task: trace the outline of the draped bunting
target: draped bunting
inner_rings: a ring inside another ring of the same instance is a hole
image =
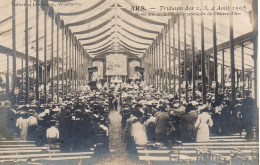
[[[88,50],[86,51],[94,50],[107,45],[107,44],[111,44],[113,39],[115,39],[113,38],[110,40],[109,40],[105,43],[97,47],[93,48],[89,49],[91,48],[85,50]]]
[[[97,44],[102,41],[108,38],[112,35],[114,34],[114,32],[109,35],[103,37],[96,41],[89,43],[82,44],[82,46],[88,46],[92,45]]]
[[[114,17],[114,16],[110,19],[109,19],[106,21],[90,29],[82,31],[74,32],[74,35],[83,34],[89,33],[97,30],[103,27],[109,23],[111,22],[111,21]]]
[[[105,40],[109,37],[113,35],[115,32],[113,32],[95,41],[92,41],[88,43],[84,43],[87,44],[96,43],[101,42]]]
[[[111,51],[109,50],[113,50],[112,47],[111,48],[101,51],[97,53],[91,53],[91,54],[96,56],[101,55],[103,55],[109,52]]]
[[[131,26],[136,29],[149,33],[153,33],[159,35],[159,32],[158,31],[148,30],[150,29],[145,29],[141,27],[139,27],[123,19],[119,16],[118,18],[123,22],[126,23],[126,24]]]
[[[97,44],[107,39],[112,35],[114,34],[114,32],[110,33],[111,34],[105,35],[108,31],[112,30],[110,29],[115,26],[115,24],[110,27],[97,34],[79,39],[78,41],[81,41],[90,40],[102,35],[106,36],[103,37],[95,41],[93,41],[89,43],[85,43],[81,46],[89,46]],[[113,3],[113,5],[101,12],[89,18],[75,22],[67,24],[66,27],[78,26],[93,22],[94,21],[100,18],[110,12],[112,7],[116,6]],[[165,26],[165,23],[160,22],[148,19],[144,17],[134,14],[128,10],[124,8],[120,8],[124,13],[129,15],[146,23],[163,26]],[[58,13],[58,16],[72,16],[76,15],[85,14],[93,10],[97,7],[105,3],[108,0],[102,0],[87,9],[81,11],[69,13]],[[112,17],[112,18],[94,27],[87,30],[75,32],[72,34],[76,35],[90,33],[102,28],[111,22],[111,20],[115,18],[115,16]],[[123,19],[119,16],[117,17],[124,23],[138,30],[143,32],[150,33],[158,35],[161,33],[159,32],[154,30],[148,29],[143,28]],[[120,46],[129,51],[136,53],[144,53],[139,51],[144,51],[147,49],[145,48],[141,48],[137,46],[134,47],[119,39],[120,43]],[[152,41],[155,39],[151,37],[147,37],[139,35],[119,25],[118,25],[122,30],[131,35],[141,39]],[[106,44],[111,44],[111,40],[110,40],[98,47],[100,49],[93,50],[92,48],[93,51],[89,51],[89,53],[98,53],[110,47]],[[137,44],[150,46],[149,45],[149,43],[145,43],[137,41],[134,40],[123,34],[119,32],[116,33],[120,35],[120,36],[128,40]],[[117,4],[117,7],[122,7],[121,5]]]
[[[89,51],[89,53],[96,53],[107,49],[111,47],[111,45],[108,45],[98,50],[93,51]]]
[[[90,22],[94,21],[98,19],[104,15],[111,11],[111,8],[109,8],[92,17],[88,18],[87,19],[72,23],[66,24],[69,26],[77,26],[89,23]]]
[[[132,49],[127,47],[128,46],[123,45],[119,45],[122,47],[132,52],[139,53],[143,53],[143,51],[139,51],[133,50]]]
[[[136,41],[124,35],[120,32],[117,33],[121,35],[119,36],[121,36],[133,42],[143,45],[151,45],[149,43],[145,43]]]
[[[135,54],[129,52],[121,51],[122,52],[118,51],[117,52],[109,51],[111,52],[107,52],[95,54],[95,58],[105,58],[103,56],[114,53],[123,54],[124,54],[128,56],[128,58],[135,58],[139,59],[139,57]]]
[[[146,37],[136,34],[120,26],[118,26],[122,28],[121,29],[130,34],[139,38],[141,38],[147,40],[152,40],[153,42],[154,38]]]
[[[61,25],[60,28],[65,31],[65,42],[63,46],[68,46],[63,48],[69,55],[70,39],[71,37],[73,44],[77,44],[78,48],[82,48],[81,44],[85,43],[84,50],[82,50],[85,55],[90,51],[97,52],[88,54],[92,57],[100,53],[115,51],[120,51],[120,50],[137,54],[136,52],[140,53],[140,57],[145,54],[140,51],[147,47],[146,57],[155,52],[150,52],[151,46],[148,50],[149,45],[158,44],[158,40],[162,38],[162,30],[168,23],[169,17],[176,25],[178,18],[183,18],[182,14],[178,15],[176,11],[170,11],[167,13],[175,14],[170,18],[170,15],[160,16],[156,14],[150,17],[144,13],[163,13],[156,8],[155,10],[149,10],[149,4],[147,4],[145,11],[141,11],[145,15],[138,15],[129,9],[133,6],[137,6],[145,3],[134,0],[119,0],[120,5],[114,6],[118,1],[110,0],[34,0],[34,3],[39,3],[39,17],[38,21],[35,8],[29,8],[29,19],[28,23],[29,37],[29,66],[35,62],[36,40],[38,41],[39,60],[44,59],[44,53],[41,52],[44,50],[44,15],[47,14],[47,42],[46,46],[50,46],[51,26],[51,21],[56,18],[58,24]],[[12,15],[12,1],[3,1],[1,8],[3,13],[0,23],[2,28],[1,42],[0,54],[3,56],[10,55],[14,55],[18,58],[24,58],[24,35],[25,27],[24,8],[18,7],[14,18]],[[243,39],[245,60],[244,66],[248,69],[253,67],[251,55],[253,54],[252,35],[252,31],[250,19],[250,13],[248,13],[252,9],[248,8],[241,13],[244,15],[238,18],[234,17],[234,33],[235,37],[234,41],[236,46],[235,55],[239,57],[235,58],[236,68],[241,68],[241,50],[237,49],[241,46],[240,40]],[[222,21],[224,17],[217,16],[218,25],[217,29],[218,43],[217,51],[229,48],[229,25]],[[211,48],[213,28],[212,30],[212,18],[207,16],[204,23],[205,37],[204,41],[205,45],[205,54],[212,58],[213,47]],[[196,48],[201,48],[200,29],[200,20],[195,18],[194,24],[195,30],[195,38]],[[56,25],[55,23],[54,40],[54,52],[61,49],[62,41],[62,37],[59,37],[59,46],[57,49],[57,38]],[[12,29],[16,29],[15,35],[16,45],[16,54],[12,50],[12,44],[10,37],[12,34]],[[191,20],[187,18],[187,46],[190,47],[190,40],[191,34],[190,27]],[[225,51],[225,66],[230,62],[230,51]],[[39,22],[39,33],[36,32],[36,23]],[[17,67],[21,68],[21,60],[17,60]],[[106,36],[114,31],[116,33],[112,36],[107,38]],[[181,34],[180,43],[183,48],[183,36]],[[108,48],[104,50],[108,45],[112,45],[115,49]],[[14,26],[12,24],[12,18],[17,20]],[[176,2],[172,1],[173,6],[182,1]],[[218,64],[223,57],[218,56]],[[3,66],[0,70],[10,70]],[[177,33],[174,40],[177,46]],[[70,2],[63,5],[57,3]],[[182,34],[184,29],[180,28],[180,33]],[[47,51],[47,59],[51,58]],[[66,5],[71,3],[79,5]],[[181,28],[184,21],[181,20]],[[171,35],[173,25],[171,23]],[[177,24],[174,31],[177,32]],[[117,37],[121,40],[113,40]],[[65,56],[61,52],[59,56]],[[62,36],[61,31],[59,31],[59,35]],[[173,41],[172,36],[168,37]],[[175,53],[178,50],[175,46]],[[3,60],[2,64],[6,64]],[[117,28],[118,26],[123,28]],[[38,34],[38,37],[34,36]]]
[[[133,49],[140,50],[146,50],[146,48],[137,48],[129,45],[123,41],[119,39],[120,42],[122,43],[126,46]]]
[[[95,35],[89,37],[81,38],[80,37],[79,41],[83,40],[87,40],[92,39],[98,37],[103,34],[104,34],[112,29],[110,28],[107,29]]]

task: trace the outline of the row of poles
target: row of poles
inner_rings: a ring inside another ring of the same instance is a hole
[[[186,37],[187,33],[186,24],[186,15],[176,14],[169,20],[167,25],[163,28],[161,33],[151,45],[142,58],[142,65],[145,69],[145,79],[148,83],[156,86],[159,91],[170,92],[178,96],[180,102],[181,98],[181,59],[183,57],[184,65],[185,94],[187,104],[190,101],[188,96],[189,92],[188,75],[187,56],[188,58],[187,47],[187,42]],[[218,65],[218,51],[222,51],[222,64],[221,81],[223,92],[225,87],[224,77],[225,65],[225,50],[218,50],[217,43],[216,15],[213,14],[213,42],[213,68],[215,85],[214,90],[215,99],[219,98]],[[230,64],[229,66],[231,70],[231,98],[234,102],[236,98],[236,84],[235,75],[236,73],[234,48],[235,50],[234,36],[233,17],[230,13],[229,18],[229,34]],[[252,16],[253,24],[253,34],[252,38],[253,46],[254,70],[254,97],[257,101],[257,6],[257,1],[252,1],[253,12]],[[202,99],[203,103],[206,103],[206,94],[210,89],[210,85],[208,90],[206,86],[206,72],[205,61],[206,54],[205,50],[204,19],[202,14],[201,16],[201,62],[201,72],[202,94]],[[192,100],[196,100],[196,83],[195,55],[196,57],[194,38],[194,18],[191,14],[191,43],[192,65]],[[244,76],[244,46],[242,42],[241,47],[242,61],[241,75],[242,73],[242,97],[245,97]],[[208,80],[210,84],[210,55],[208,55]],[[181,43],[180,36],[184,35],[183,50],[181,50]],[[231,14],[232,4],[232,0],[229,0],[230,12]],[[181,17],[183,21],[183,27],[180,27]],[[200,6],[203,7],[203,0],[200,0]],[[177,37],[177,48],[175,45],[175,38]],[[180,31],[180,28],[184,29],[183,35]],[[177,36],[175,33],[175,28],[177,28]],[[213,5],[215,6],[215,0],[212,1]],[[177,59],[177,69],[176,66],[176,57]],[[179,83],[176,85],[177,78]],[[171,31],[172,27],[173,34]],[[179,90],[177,91],[177,86]]]
[[[40,80],[41,78],[44,88],[43,90],[44,102],[41,103],[48,103],[48,81],[50,81],[51,86],[50,93],[52,103],[54,100],[54,94],[57,94],[56,102],[59,102],[59,96],[64,97],[67,92],[79,90],[79,86],[86,83],[87,75],[87,67],[91,66],[91,60],[89,56],[77,39],[63,22],[54,12],[53,8],[48,6],[45,4],[41,5],[39,0],[37,0],[37,5],[35,5],[36,15],[36,26],[35,45],[36,43],[35,52],[35,61],[31,61],[35,64],[35,68],[33,71],[33,75],[35,75],[35,91],[34,92],[36,101],[40,102],[40,96],[41,94],[39,90],[40,84]],[[28,15],[28,0],[25,0],[25,59],[22,60],[22,92],[23,94],[24,74],[23,75],[25,69],[25,105],[30,103],[29,95],[30,93],[30,87],[34,85],[34,84],[30,84],[29,63],[29,45],[28,22],[29,24]],[[12,30],[13,64],[13,81],[12,90],[14,102],[17,103],[15,93],[18,87],[17,78],[17,71],[16,62],[17,58],[16,41],[16,7],[12,4]],[[40,54],[39,45],[39,26],[44,26],[44,33],[43,38],[44,42],[43,49],[44,61],[43,59],[42,75],[40,75],[40,62],[39,58]],[[51,37],[51,53],[48,55],[47,49],[48,47],[47,38]],[[40,22],[40,6],[44,14],[44,20]],[[47,17],[51,18],[51,28],[48,29],[47,24]],[[54,42],[56,42],[56,66],[55,63]],[[50,73],[51,77],[48,80],[48,67],[50,67]],[[54,30],[56,30],[57,38],[54,38]],[[7,77],[9,77],[9,71],[7,68]],[[56,92],[54,88],[55,82],[56,78]],[[23,65],[23,60],[25,60],[25,68]],[[12,3],[15,4],[15,0],[12,0]],[[8,58],[8,65],[9,63],[9,56]],[[44,4],[44,1],[40,2]],[[59,86],[61,81],[61,87]],[[50,33],[48,33],[49,29]]]
[[[44,103],[47,103],[47,41],[47,15],[52,19],[51,34],[52,41],[51,66],[52,77],[51,82],[52,89],[51,87],[52,102],[54,95],[54,54],[53,47],[54,39],[53,35],[54,29],[54,20],[56,20],[57,34],[57,63],[56,67],[57,75],[57,102],[59,99],[59,75],[60,73],[59,56],[62,55],[61,66],[61,78],[62,84],[61,91],[61,97],[70,90],[76,91],[78,88],[80,83],[83,83],[84,77],[87,73],[87,66],[91,66],[91,62],[90,58],[84,49],[79,43],[76,38],[60,19],[54,13],[53,8],[42,5],[44,13],[44,73]],[[180,82],[180,67],[177,74],[175,71],[175,58],[177,58],[179,68],[182,54],[184,58],[184,78],[187,80],[187,51],[186,47],[187,43],[186,38],[186,15],[175,15],[164,28],[161,34],[151,45],[144,55],[143,60],[143,64],[146,69],[145,76],[148,81],[152,81],[160,90],[164,88],[170,91],[172,87],[172,80],[174,81],[173,90],[176,95],[176,78],[177,76]],[[29,104],[29,90],[30,86],[29,81],[29,54],[28,47],[29,43],[28,38],[28,0],[25,0],[25,82],[26,86],[25,91],[25,103]],[[232,100],[236,100],[235,77],[234,43],[233,20],[233,16],[229,15],[230,57],[231,79],[231,88]],[[257,99],[257,31],[257,1],[252,1],[253,11],[253,40],[254,64],[255,68],[254,73],[255,94],[254,98]],[[35,88],[36,101],[40,101],[39,84],[39,69],[40,65],[39,56],[39,5],[36,5],[36,58],[35,63],[36,67]],[[201,17],[201,60],[202,82],[202,94],[203,103],[206,103],[206,83],[204,33],[204,20],[202,15]],[[13,94],[17,87],[16,48],[16,18],[15,5],[12,5],[12,19],[13,63]],[[213,14],[213,48],[214,70],[214,80],[216,83],[215,90],[215,98],[218,98],[218,94],[217,53],[216,16]],[[191,31],[192,67],[194,68],[195,49],[194,44],[194,19],[191,15]],[[174,71],[174,79],[170,76],[163,76],[161,71],[159,76],[152,76],[155,75],[155,70],[159,70],[159,68],[162,68],[167,72],[165,73]],[[195,98],[195,74],[193,71],[192,75],[193,99]],[[184,33],[180,34],[180,20],[182,16],[184,23]],[[186,80],[185,89],[186,102],[189,102],[188,97],[188,82]],[[184,47],[182,52],[181,47],[180,35],[184,35]],[[173,33],[170,32],[170,25],[174,30],[177,23],[177,36]],[[177,48],[175,48],[175,37],[178,38]],[[62,31],[61,38],[62,42],[60,45],[60,35],[59,31]],[[178,91],[179,98],[181,98],[181,90]],[[178,89],[181,89],[181,84],[178,82]],[[244,64],[242,65],[242,76],[244,71],[243,70]],[[232,0],[229,0],[231,7],[232,5]],[[7,69],[7,77],[9,77],[9,72]],[[171,60],[173,60],[173,66],[171,66]],[[201,5],[203,5],[203,0],[201,0]],[[173,40],[170,39],[173,34]],[[68,70],[69,72],[71,76],[68,76]],[[11,1],[15,4],[15,0]],[[223,68],[221,72],[225,72]],[[78,72],[80,76],[76,76]],[[167,48],[167,44],[174,47],[168,46]],[[224,50],[222,50],[223,54],[224,57]],[[244,60],[242,56],[242,63]],[[59,46],[61,46],[61,52]],[[175,57],[172,59],[172,55]],[[151,78],[155,77],[155,80]],[[23,64],[24,59],[22,59]]]

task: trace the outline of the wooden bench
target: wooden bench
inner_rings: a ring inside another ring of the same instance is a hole
[[[25,147],[36,147],[36,145],[32,144],[13,144],[15,145],[9,144],[11,145],[0,145],[0,148],[12,148]]]
[[[29,150],[10,150],[0,151],[0,155],[6,155],[17,154],[15,155],[22,154],[31,154],[43,152],[54,153],[59,153],[60,151],[61,150],[57,150],[41,149],[33,149]]]
[[[137,150],[138,154],[143,154],[147,155],[152,154],[169,154],[170,152],[170,150]]]
[[[183,154],[180,150],[137,150],[138,154],[143,154],[146,156],[139,156],[140,161],[141,160],[145,160],[148,161],[148,164],[151,164],[151,161],[168,161],[175,162],[179,164],[179,163],[184,161],[184,162],[188,163],[191,161],[195,161],[197,160],[195,156],[190,156],[185,154],[187,154],[186,150]],[[195,153],[195,151],[191,151],[189,152]]]
[[[0,142],[1,143],[33,143],[34,145],[35,141],[31,141],[19,140],[9,141],[11,140],[3,140],[1,141]]]
[[[234,163],[234,161],[240,162],[242,160],[240,155],[247,156],[253,155],[252,154],[252,149],[241,150],[236,148],[228,150],[214,150],[200,149],[196,149],[198,160],[200,160],[204,161],[208,164],[220,163],[231,164],[237,164],[239,163]]]
[[[231,135],[229,136],[211,136],[210,139],[243,139],[245,138],[241,138],[240,135]]]
[[[238,145],[242,145],[249,146],[247,145],[254,146],[258,146],[259,144],[259,142],[226,142],[222,141],[224,142],[206,142],[190,143],[184,143],[181,145],[186,146],[227,146],[231,145],[235,146]]]
[[[56,158],[61,157],[59,158],[67,157],[71,157],[75,156],[75,157],[79,156],[77,157],[84,156],[89,156],[93,155],[94,152],[80,152],[78,153],[48,153],[38,154],[22,155],[1,155],[0,158],[0,163],[1,161],[16,160],[21,160],[34,159],[51,158]]]
[[[35,153],[39,153],[43,151],[44,150],[37,149],[39,150],[34,149],[36,150],[14,150],[0,151],[0,155],[5,155],[10,154],[8,155],[13,154],[27,154],[31,153],[31,154]]]
[[[152,149],[154,150],[141,149],[137,150],[138,154],[139,154],[139,159],[141,160],[146,159],[151,161],[147,163],[150,164],[152,160],[153,161],[158,158],[159,159],[162,157],[167,157],[169,156],[171,160],[173,160],[179,163],[186,162],[184,163],[189,164],[191,162],[212,162],[215,160],[219,162],[220,159],[223,162],[228,162],[232,161],[232,154],[235,155],[238,153],[248,156],[252,155],[252,148],[249,146],[239,146],[242,148],[235,148],[238,146],[227,146],[227,149],[224,148],[224,146],[213,146],[213,149],[211,146],[207,146],[207,148],[200,148],[197,146],[175,146],[170,150],[162,150]],[[258,146],[254,146],[253,148],[258,150]],[[140,157],[141,156],[148,156],[146,157]]]
[[[209,142],[247,142],[247,140],[245,139],[210,139]]]
[[[16,150],[36,150],[34,149],[38,150],[36,149],[46,150],[50,148],[48,147],[20,147],[16,148],[0,148],[0,153],[1,151]]]
[[[39,162],[52,161],[61,161],[74,160],[78,160],[78,163],[76,164],[80,165],[82,164],[82,160],[87,160],[91,158],[91,156],[68,156],[64,157],[54,157],[48,158],[50,157],[37,158],[29,159],[31,160],[26,159],[10,160],[0,160],[0,163],[9,162],[26,162],[26,164],[31,165],[41,165],[46,163],[41,163]]]
[[[171,160],[169,156],[139,156],[139,160],[145,161],[149,164],[147,165],[151,165],[152,163],[152,161],[163,162],[167,161],[170,162]]]
[[[68,156],[64,157],[60,157],[46,158],[39,158],[31,159],[31,161],[29,162],[34,163],[40,162],[51,161],[65,161],[72,160],[76,160],[79,162],[76,164],[81,165],[82,165],[82,161],[85,160],[87,160],[91,158],[91,156]],[[43,164],[45,164],[44,162]]]
[[[242,145],[236,146],[238,145],[234,146],[230,145],[228,146],[174,146],[170,149],[177,150],[186,150],[195,149],[199,147],[199,148],[210,149],[222,149],[224,150],[237,148],[240,149],[253,149],[251,148],[257,149],[260,147],[256,146],[246,146]]]

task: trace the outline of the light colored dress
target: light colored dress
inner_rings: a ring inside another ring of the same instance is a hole
[[[195,128],[197,128],[197,136],[196,141],[199,142],[205,141],[209,141],[209,126],[211,127],[213,124],[213,122],[211,118],[211,115],[206,112],[202,112],[204,113],[199,114],[195,124]]]
[[[131,129],[131,136],[133,136],[135,141],[135,144],[138,145],[146,145],[147,143],[147,137],[144,125],[143,126],[140,122],[136,122],[132,124]]]
[[[20,136],[21,140],[27,140],[27,136],[28,132],[29,121],[27,117],[27,119],[24,119],[21,117],[17,119],[16,124],[16,128],[17,126],[20,130]]]

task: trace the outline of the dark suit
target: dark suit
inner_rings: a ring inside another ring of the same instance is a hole
[[[157,142],[165,142],[166,137],[167,133],[167,132],[169,129],[169,116],[168,114],[164,112],[160,112],[160,113],[156,115],[155,127],[156,141]]]
[[[182,122],[181,126],[182,126],[181,128],[180,137],[183,142],[195,142],[196,140],[196,131],[194,125],[196,121],[197,117],[197,116],[196,112],[191,112],[193,111],[186,113],[185,113],[182,118]]]

